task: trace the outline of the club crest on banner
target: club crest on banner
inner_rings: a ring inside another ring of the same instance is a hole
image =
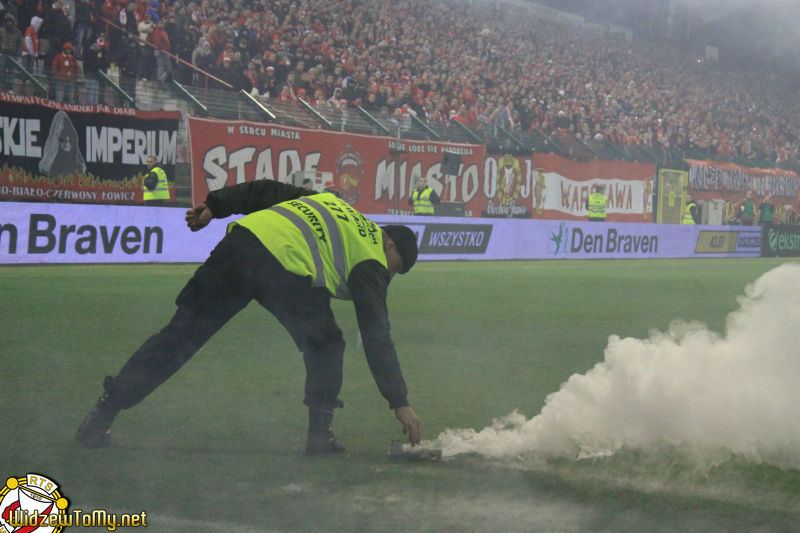
[[[363,157],[355,150],[352,144],[348,143],[345,148],[338,156],[336,160],[336,177],[344,200],[352,204],[358,199],[359,195],[358,187],[364,171],[363,167],[364,161]]]
[[[506,154],[501,159],[498,179],[497,200],[500,205],[511,205],[515,203],[519,197],[520,193],[521,179],[520,165],[519,160],[510,154]]]

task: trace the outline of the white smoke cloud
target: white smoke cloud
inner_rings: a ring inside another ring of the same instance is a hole
[[[469,453],[504,459],[525,456],[581,458],[609,456],[622,449],[645,450],[666,446],[687,449],[701,461],[718,460],[720,451],[754,460],[800,469],[800,327],[800,263],[787,263],[769,272],[747,287],[739,302],[740,308],[727,316],[726,335],[715,333],[698,323],[674,322],[667,332],[655,332],[647,339],[610,337],[604,360],[584,375],[575,374],[558,391],[548,396],[542,412],[529,419],[516,411],[481,430],[451,428],[424,445],[442,449],[444,458]]]

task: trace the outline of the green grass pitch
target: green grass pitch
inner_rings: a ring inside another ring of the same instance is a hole
[[[197,265],[91,265],[0,268],[0,429],[0,480],[33,472],[54,478],[74,509],[106,509],[120,513],[148,512],[148,531],[293,531],[674,531],[777,530],[800,517],[729,501],[712,490],[702,499],[609,485],[581,471],[616,468],[609,465],[563,464],[537,471],[493,464],[475,457],[437,463],[394,462],[385,455],[391,439],[402,437],[400,427],[372,380],[360,347],[351,303],[335,302],[335,312],[348,344],[342,398],[347,406],[336,414],[334,429],[351,450],[349,456],[316,458],[302,456],[307,418],[302,402],[303,362],[290,338],[273,317],[254,303],[233,319],[181,371],[136,408],[121,413],[113,429],[113,448],[87,452],[71,440],[76,426],[99,395],[103,376],[116,373],[132,352],[172,316],[174,299]],[[574,373],[584,373],[602,360],[609,335],[647,337],[651,329],[665,330],[673,319],[699,320],[719,332],[746,284],[784,261],[768,259],[705,260],[446,262],[423,263],[391,283],[389,302],[393,336],[409,388],[411,405],[424,422],[424,438],[433,438],[447,428],[482,428],[517,408],[529,417],[539,412],[546,398]],[[775,479],[800,497],[798,474],[744,469],[744,474]]]

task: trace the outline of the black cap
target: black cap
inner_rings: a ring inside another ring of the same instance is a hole
[[[415,263],[418,255],[417,237],[412,230],[406,226],[402,225],[387,225],[382,227],[389,237],[394,242],[403,262],[404,268],[401,274],[408,272]]]

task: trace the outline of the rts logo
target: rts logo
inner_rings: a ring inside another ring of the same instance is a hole
[[[39,474],[29,473],[24,477],[9,477],[0,493],[0,527],[2,532],[26,533],[30,532],[45,533],[57,533],[63,530],[63,520],[58,518],[65,516],[69,501],[59,493],[57,483]]]

